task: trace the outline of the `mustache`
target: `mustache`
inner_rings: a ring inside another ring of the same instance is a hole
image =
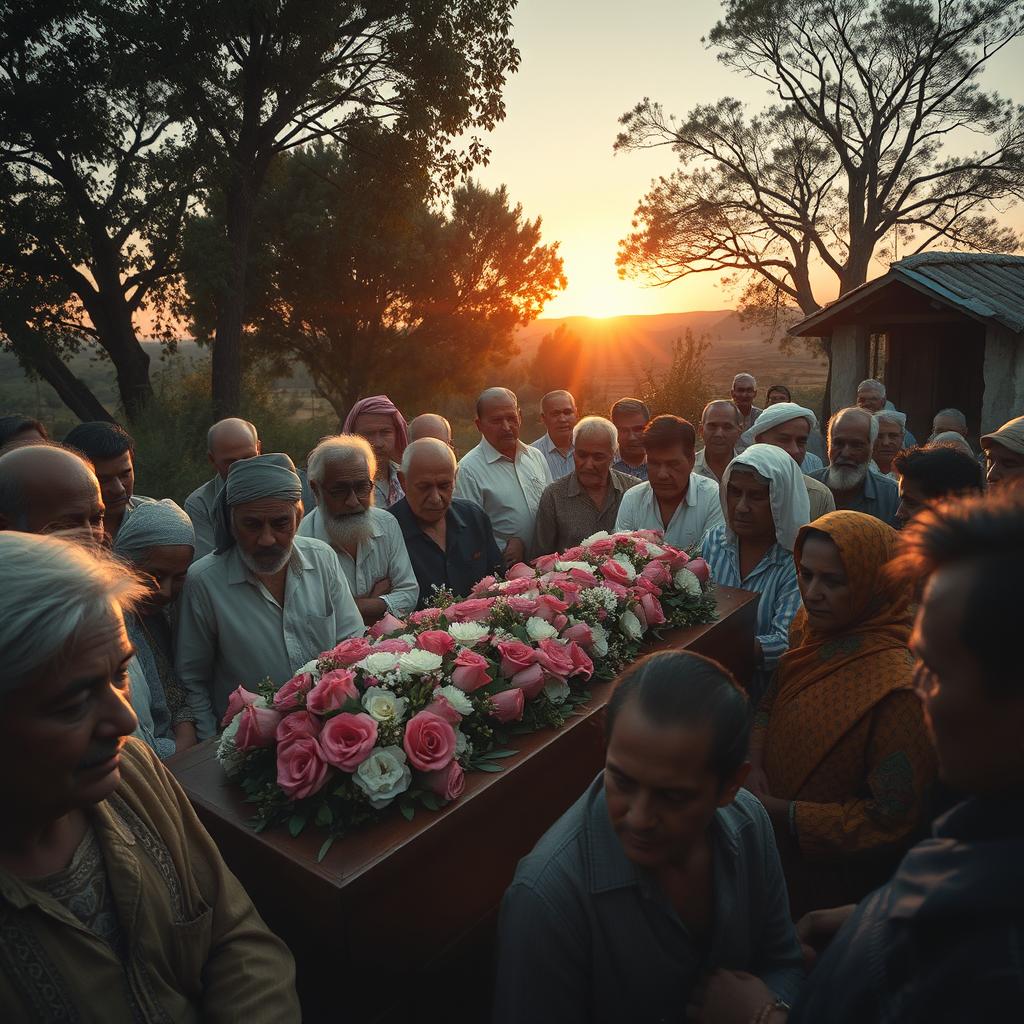
[[[78,770],[87,770],[96,766],[108,760],[120,752],[124,738],[120,738],[114,743],[100,748],[96,748],[88,753],[84,759],[79,763]]]

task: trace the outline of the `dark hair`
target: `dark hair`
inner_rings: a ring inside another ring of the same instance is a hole
[[[22,433],[31,430],[38,432],[44,440],[49,440],[49,435],[44,425],[37,419],[20,414],[11,414],[0,417],[0,448],[2,448]]]
[[[949,500],[925,509],[902,530],[897,557],[885,567],[886,574],[905,581],[912,580],[923,586],[935,572],[950,565],[969,564],[974,567],[973,579],[965,596],[965,609],[960,639],[973,657],[981,664],[991,691],[1003,695],[1024,694],[1017,643],[1020,626],[1019,580],[1024,576],[1024,490],[1014,488],[1005,493]]]
[[[683,418],[669,414],[664,414],[656,417],[647,424],[641,436],[641,443],[646,451],[677,446],[681,446],[691,459],[695,453],[696,432],[692,424]]]
[[[914,447],[900,451],[893,459],[893,467],[896,472],[917,484],[927,498],[936,498],[983,490],[984,480],[981,466],[978,461],[957,448],[940,444],[934,447]]]
[[[102,421],[95,421],[78,424],[63,438],[63,444],[81,453],[93,462],[115,458],[127,452],[134,453],[134,440],[119,424]]]
[[[618,400],[611,406],[609,417],[613,422],[617,414],[622,414],[639,413],[644,417],[645,421],[650,419],[650,411],[647,404],[638,399],[626,397]]]
[[[684,650],[657,652],[637,660],[623,674],[607,706],[606,719],[606,739],[610,741],[616,720],[623,706],[630,700],[638,700],[640,709],[649,720],[663,726],[711,724],[713,735],[710,766],[719,779],[730,779],[747,757],[751,724],[751,710],[747,696],[727,669],[709,658]]]
[[[792,401],[792,396],[790,390],[787,386],[781,384],[777,384],[769,387],[766,392],[766,398],[774,391],[782,391],[786,396],[787,401]]]

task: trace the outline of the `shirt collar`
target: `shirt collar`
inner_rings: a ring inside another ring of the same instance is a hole
[[[417,519],[413,514],[406,498],[403,498],[393,506],[388,509],[388,513],[397,519],[402,530],[403,536],[407,538],[423,534],[424,532]],[[459,509],[457,503],[458,499],[453,499],[446,513],[447,525],[458,530],[466,529],[466,521]]]
[[[516,461],[505,456],[491,445],[484,437],[481,437],[479,447],[486,462],[491,463],[495,463],[503,459],[507,461]],[[516,453],[517,457],[522,450],[526,447],[521,440],[517,440]]]

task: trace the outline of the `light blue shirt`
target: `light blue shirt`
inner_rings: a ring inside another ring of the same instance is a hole
[[[575,469],[574,456],[574,445],[570,444],[568,454],[563,456],[546,432],[542,437],[532,443],[530,446],[540,451],[545,457],[553,480],[557,480],[572,473]]]
[[[821,470],[824,466],[822,459],[817,455],[810,451],[806,451],[801,465],[801,469],[804,474],[809,474]]]

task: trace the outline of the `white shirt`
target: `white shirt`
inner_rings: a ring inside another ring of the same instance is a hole
[[[479,444],[465,455],[459,463],[454,496],[476,501],[490,517],[494,534],[500,548],[504,550],[510,538],[517,537],[522,541],[529,558],[538,506],[544,490],[553,480],[547,461],[541,452],[518,441],[515,460],[505,457],[482,438]]]
[[[691,474],[686,494],[675,510],[667,527],[662,521],[657,499],[649,482],[645,482],[628,490],[623,494],[615,525],[616,531],[652,530],[663,531],[666,544],[686,551],[701,543],[707,531],[724,523],[721,506],[719,486],[712,479]]]
[[[572,473],[575,469],[574,454],[574,445],[570,443],[567,455],[562,455],[547,432],[542,437],[531,443],[531,447],[537,449],[545,456],[553,480],[557,480]]]
[[[370,538],[359,544],[355,561],[347,551],[334,547],[325,528],[320,509],[315,507],[303,520],[298,529],[298,535],[315,537],[332,547],[337,555],[352,593],[357,597],[366,597],[377,582],[384,578],[391,579],[392,591],[381,598],[391,613],[400,618],[415,609],[419,594],[419,589],[405,545],[401,528],[395,518],[386,511],[371,506],[369,513],[372,532]]]
[[[713,471],[706,461],[706,448],[702,448],[696,455],[692,473],[710,479],[716,483],[720,482],[720,478]],[[734,457],[739,453],[735,448],[731,457]]]

